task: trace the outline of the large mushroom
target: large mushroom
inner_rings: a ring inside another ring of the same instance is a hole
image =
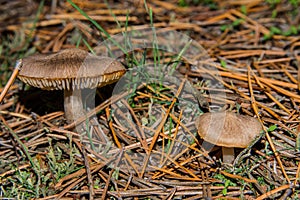
[[[125,69],[122,64],[111,58],[97,56],[76,48],[60,50],[59,52],[51,54],[38,54],[22,59],[21,68],[18,77],[23,82],[32,86],[47,90],[64,90],[64,106],[66,119],[70,122],[80,117],[84,116],[85,112],[83,106],[81,94],[81,90],[87,88],[92,88],[101,87],[117,81],[125,73]]]
[[[234,159],[234,148],[246,148],[260,133],[262,127],[259,121],[255,118],[249,116],[241,115],[231,112],[216,112],[214,113],[206,113],[200,116],[199,117],[196,122],[196,125],[198,129],[198,133],[203,140],[212,144],[217,145],[222,147],[223,161],[225,163],[232,163]]]

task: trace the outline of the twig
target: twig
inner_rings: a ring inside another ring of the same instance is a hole
[[[252,107],[256,116],[257,116],[262,125],[264,131],[268,141],[275,156],[277,161],[278,161],[280,167],[288,183],[290,183],[290,180],[286,173],[285,169],[282,163],[280,156],[273,143],[271,137],[270,137],[268,132],[265,127],[264,127],[259,115],[258,110],[257,108],[255,99],[253,93],[252,85],[250,80],[251,74],[250,76],[251,70],[249,65],[248,68],[248,76],[249,82],[248,80],[250,93],[252,100]]]
[[[85,146],[83,145],[81,145],[82,153],[84,160],[87,176],[89,189],[89,200],[93,200],[94,198],[94,186],[92,177],[91,173],[90,166],[87,153],[85,149]]]
[[[17,60],[14,70],[11,76],[6,85],[2,91],[0,95],[0,103],[1,103],[10,87],[12,85],[20,70],[22,65],[22,60],[20,59],[21,60]]]
[[[256,198],[256,200],[262,200],[271,196],[272,195],[277,193],[283,190],[285,190],[291,188],[291,185],[287,184],[285,185],[283,185],[268,192]]]

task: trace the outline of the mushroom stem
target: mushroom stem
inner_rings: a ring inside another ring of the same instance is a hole
[[[81,94],[81,90],[77,89],[73,90],[64,90],[64,104],[65,116],[68,122],[72,122],[81,117],[85,115],[85,112],[83,108],[82,98]]]
[[[228,163],[229,164],[233,163],[234,159],[234,148],[232,147],[222,147],[223,161],[224,163]]]

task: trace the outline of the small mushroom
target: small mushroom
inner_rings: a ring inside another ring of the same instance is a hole
[[[223,161],[225,163],[232,163],[234,159],[234,148],[246,148],[260,133],[262,127],[259,121],[255,118],[249,116],[241,115],[231,112],[217,112],[215,113],[206,113],[200,116],[199,117],[196,122],[196,125],[198,129],[198,133],[203,140],[212,144],[217,145],[222,147]]]
[[[87,88],[92,88],[101,87],[117,81],[125,72],[125,68],[118,62],[111,58],[97,56],[76,48],[60,50],[59,52],[51,54],[38,54],[22,59],[22,65],[18,77],[21,81],[32,86],[47,90],[64,90],[64,106],[66,119],[70,122],[80,117],[84,116],[85,112],[83,108],[81,94],[81,90]]]

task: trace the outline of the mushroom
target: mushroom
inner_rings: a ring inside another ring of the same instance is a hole
[[[212,144],[217,145],[222,147],[223,161],[225,163],[232,163],[234,159],[234,148],[245,148],[259,135],[262,128],[261,123],[255,118],[249,116],[241,115],[231,112],[217,112],[215,113],[206,113],[200,116],[199,117],[196,122],[196,125],[198,129],[198,133],[203,140]]]
[[[18,77],[23,82],[32,86],[47,90],[64,90],[64,106],[66,119],[71,122],[80,117],[84,116],[85,112],[83,106],[81,95],[81,90],[87,88],[92,88],[101,87],[117,81],[125,72],[125,68],[118,62],[111,58],[97,56],[76,48],[72,48],[59,51],[59,52],[51,54],[38,54],[22,59],[22,65]]]

